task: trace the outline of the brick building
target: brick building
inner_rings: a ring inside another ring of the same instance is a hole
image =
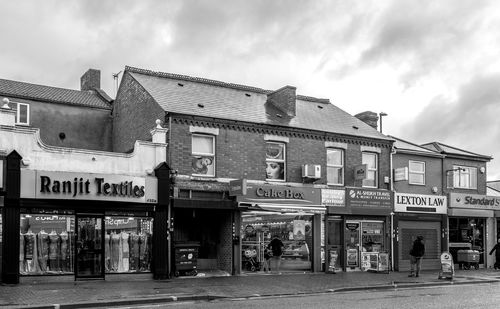
[[[284,244],[282,270],[322,271],[330,266],[345,269],[367,269],[365,252],[373,254],[390,249],[390,215],[392,208],[392,195],[390,189],[392,139],[381,134],[374,128],[338,108],[327,100],[297,95],[295,87],[286,86],[274,91],[206,79],[126,67],[113,107],[113,150],[122,152],[131,149],[134,140],[147,138],[153,122],[158,118],[168,131],[167,140],[168,147],[166,160],[172,176],[172,188],[163,188],[171,197],[169,229],[172,233],[172,265],[175,266],[174,249],[180,244],[192,245],[199,250],[198,268],[204,270],[214,269],[232,274],[259,269],[263,261],[263,249],[273,236],[278,236]]]

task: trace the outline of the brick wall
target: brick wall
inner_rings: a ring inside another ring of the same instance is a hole
[[[143,140],[147,141],[151,139],[150,131],[154,128],[156,119],[164,121],[165,113],[163,110],[141,86],[132,78],[130,74],[126,73],[123,76],[118,95],[114,103],[113,108],[114,121],[113,122],[113,151],[120,152],[126,152],[131,151],[136,140]]]
[[[230,274],[232,273],[232,265],[233,261],[232,256],[232,226],[231,213],[229,213],[223,217],[223,220],[220,226],[219,237],[220,242],[218,250],[217,263],[218,269],[224,270]]]
[[[219,133],[216,137],[216,177],[227,178],[243,178],[255,180],[266,180],[265,166],[265,146],[264,133],[250,130],[244,130],[234,127],[219,127]],[[290,136],[286,151],[286,172],[287,182],[302,183],[302,164],[319,164],[322,168],[321,178],[313,183],[320,184],[326,184],[326,149],[324,140],[297,136]],[[172,169],[177,169],[180,175],[191,175],[191,134],[189,130],[189,123],[178,121],[172,121],[171,132],[172,139],[169,143],[170,151],[170,162]],[[361,146],[359,141],[352,140],[347,146],[346,154],[345,186],[361,186],[361,181],[354,181],[354,166],[361,164]],[[384,176],[390,176],[390,147],[380,147],[379,162],[379,188],[389,189],[389,185],[384,183]]]

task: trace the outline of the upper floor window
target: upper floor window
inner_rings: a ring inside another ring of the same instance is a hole
[[[328,148],[327,151],[327,183],[333,185],[344,185],[344,151],[341,149]]]
[[[285,150],[285,143],[273,142],[266,142],[266,179],[276,181],[285,181],[286,177],[285,172],[286,163]]]
[[[425,162],[415,161],[409,161],[409,184],[424,185],[425,185]]]
[[[474,167],[458,166],[453,165],[453,187],[457,188],[470,189],[477,189],[477,168]]]
[[[371,187],[376,188],[378,185],[378,156],[376,153],[364,152],[362,154],[362,164],[366,164],[367,168],[366,175],[365,179],[363,179],[362,184],[363,187]]]
[[[208,176],[215,177],[215,136],[196,134],[192,134],[192,174],[198,176]]]
[[[29,104],[25,103],[11,102],[9,102],[9,106],[14,110],[16,111],[15,122],[16,124],[21,125],[29,125],[30,118],[29,111]]]

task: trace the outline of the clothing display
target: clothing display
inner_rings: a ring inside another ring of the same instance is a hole
[[[109,234],[105,235],[105,241],[107,242],[105,245],[106,253],[105,251],[106,262],[109,256],[109,262],[105,263],[110,266],[106,268],[106,272],[111,273],[144,272],[149,272],[150,271],[151,244],[152,238],[149,233],[142,233],[138,234],[134,232],[130,233],[124,231],[117,233],[113,231]]]
[[[41,230],[37,235],[38,255],[38,259],[40,270],[41,272],[45,272],[47,271],[47,267],[49,248],[49,234],[47,233],[43,230]]]

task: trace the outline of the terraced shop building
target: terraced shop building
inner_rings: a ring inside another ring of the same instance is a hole
[[[390,154],[393,140],[332,104],[329,100],[297,95],[295,87],[285,86],[277,90],[269,90],[207,79],[126,67],[113,108],[113,151],[125,152],[132,148],[134,139],[147,139],[152,122],[159,118],[168,132],[166,161],[172,176],[172,188],[164,188],[171,196],[169,229],[172,234],[171,253],[171,271],[175,271],[175,246],[190,245],[198,249],[198,269],[218,271],[234,274],[262,269],[264,248],[274,235],[285,243],[281,271],[322,271],[328,269],[325,253],[335,249],[339,257],[336,266],[342,269],[361,270],[361,254],[363,250],[390,251],[390,217],[392,196],[390,190]],[[383,201],[372,197],[376,195],[385,197]],[[371,203],[363,203],[368,195]],[[363,231],[373,234],[369,239]]]

